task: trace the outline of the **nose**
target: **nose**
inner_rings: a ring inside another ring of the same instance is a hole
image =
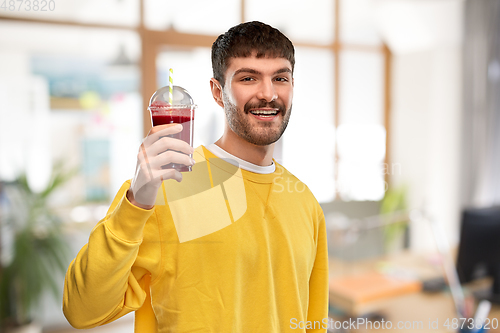
[[[258,98],[267,102],[271,102],[277,99],[278,97],[277,93],[272,80],[263,80],[260,85],[257,97]]]

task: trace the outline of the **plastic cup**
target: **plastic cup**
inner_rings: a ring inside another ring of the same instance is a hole
[[[182,124],[183,128],[181,132],[168,136],[170,137],[184,141],[193,147],[194,121],[194,116],[196,107],[189,93],[183,88],[176,86],[173,87],[173,96],[172,103],[169,102],[169,86],[158,89],[152,96],[148,108],[149,112],[150,110],[152,126],[177,123]],[[175,169],[181,172],[187,172],[192,170],[193,167],[175,163],[171,163],[161,167],[164,169]],[[192,157],[192,153],[188,156]]]

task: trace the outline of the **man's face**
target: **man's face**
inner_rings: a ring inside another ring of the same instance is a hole
[[[250,143],[263,146],[272,144],[280,138],[287,126],[291,112],[293,92],[293,81],[291,65],[287,59],[281,58],[258,58],[253,56],[245,57],[231,58],[225,77],[226,82],[223,90],[222,97],[228,125],[232,131]]]

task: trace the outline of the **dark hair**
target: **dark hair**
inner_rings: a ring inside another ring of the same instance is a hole
[[[212,46],[212,59],[213,77],[218,80],[222,87],[224,86],[225,73],[229,64],[230,58],[243,57],[249,57],[255,51],[257,58],[267,57],[276,58],[284,58],[290,61],[293,71],[295,62],[293,45],[289,39],[278,30],[266,24],[257,21],[253,21],[240,24],[231,28],[225,33],[218,37]]]

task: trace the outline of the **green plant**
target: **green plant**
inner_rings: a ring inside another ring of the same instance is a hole
[[[62,231],[62,223],[60,219],[48,203],[50,196],[74,175],[75,171],[63,171],[62,163],[57,163],[54,168],[47,188],[38,194],[31,190],[25,174],[18,177],[15,181],[8,183],[3,183],[4,200],[6,203],[2,209],[5,213],[0,221],[3,225],[4,232],[8,230],[12,237],[12,245],[9,250],[11,259],[1,267],[0,278],[0,327],[19,326],[29,323],[33,320],[33,312],[42,295],[47,290],[51,290],[53,297],[60,297],[60,287],[57,281],[57,275],[66,271],[68,260],[69,248]]]
[[[390,249],[398,237],[401,237],[408,225],[408,219],[404,218],[407,207],[407,186],[400,186],[402,187],[390,188],[387,190],[381,203],[380,214],[388,218],[387,225],[384,229],[384,237],[386,252]],[[396,216],[392,215],[399,213],[402,215],[398,221],[398,219],[394,220]]]

